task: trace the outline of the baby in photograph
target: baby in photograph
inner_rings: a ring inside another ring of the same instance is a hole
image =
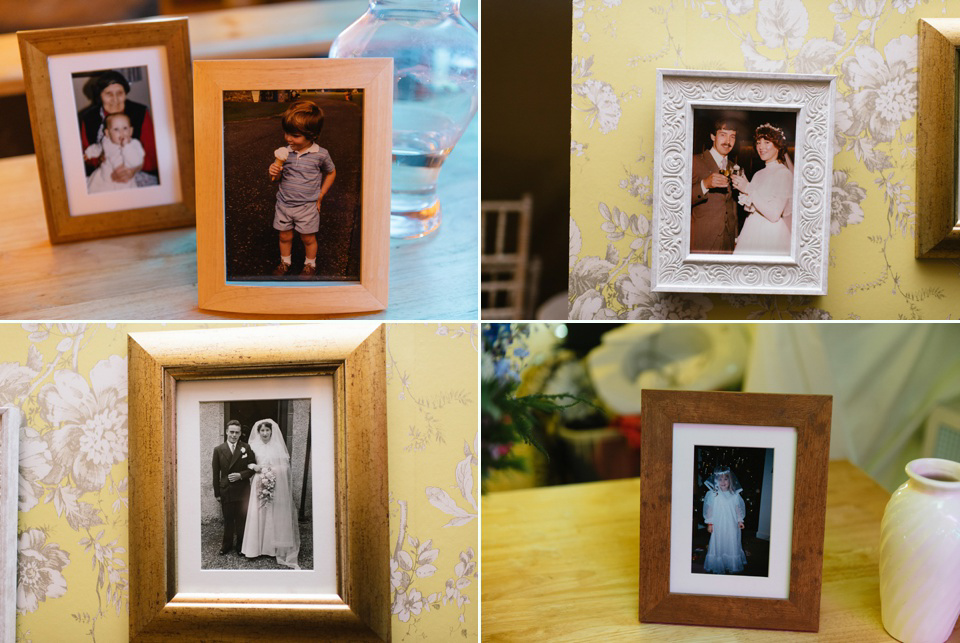
[[[305,263],[300,275],[302,279],[316,276],[317,239],[322,201],[334,181],[336,174],[335,167],[328,151],[317,144],[324,121],[323,111],[313,101],[302,100],[292,103],[281,117],[281,124],[287,145],[275,151],[275,159],[267,169],[272,181],[280,178],[273,226],[279,233],[280,262],[273,272],[274,276],[290,275],[294,229],[298,233],[305,250]]]
[[[134,168],[144,165],[145,151],[140,141],[133,137],[133,129],[129,117],[123,113],[107,114],[104,125],[105,134],[101,142],[89,145],[84,151],[84,157],[89,160],[101,158],[101,163],[87,179],[88,192],[93,193],[118,190],[137,187],[134,177],[124,182],[113,181],[112,175],[117,168],[122,167]]]
[[[710,538],[704,564],[705,571],[718,574],[737,573],[742,572],[747,561],[741,543],[741,532],[744,528],[745,504],[741,496],[742,488],[731,470],[723,466],[715,468],[711,477],[705,482],[708,489],[703,501],[703,516]]]

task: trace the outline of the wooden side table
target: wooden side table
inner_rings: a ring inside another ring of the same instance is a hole
[[[881,625],[878,562],[881,519],[889,494],[848,461],[831,461],[829,470],[820,630],[818,634],[651,624],[640,624],[638,614],[638,534],[640,499],[640,479],[622,480],[497,493],[485,496],[482,503],[482,640],[487,641],[688,641],[692,640],[735,641],[803,640],[859,642],[892,640]],[[960,642],[960,630],[950,640]]]

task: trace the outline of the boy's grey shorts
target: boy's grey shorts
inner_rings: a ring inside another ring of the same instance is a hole
[[[289,204],[277,198],[273,227],[281,231],[294,229],[300,234],[315,234],[319,228],[319,215],[316,200],[301,204]]]

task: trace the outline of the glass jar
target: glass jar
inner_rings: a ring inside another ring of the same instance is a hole
[[[330,50],[330,58],[371,57],[390,57],[394,59],[393,127],[391,201],[391,238],[413,238],[425,236],[436,230],[441,222],[441,209],[437,194],[437,179],[442,165],[476,112],[478,104],[478,32],[459,13],[460,0],[371,0],[367,12],[337,36]]]

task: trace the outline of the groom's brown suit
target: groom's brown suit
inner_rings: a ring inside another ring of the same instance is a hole
[[[690,251],[696,253],[730,253],[734,249],[738,223],[737,210],[731,188],[714,188],[703,191],[701,181],[705,181],[712,174],[720,171],[709,149],[694,157],[692,171],[691,224]]]

